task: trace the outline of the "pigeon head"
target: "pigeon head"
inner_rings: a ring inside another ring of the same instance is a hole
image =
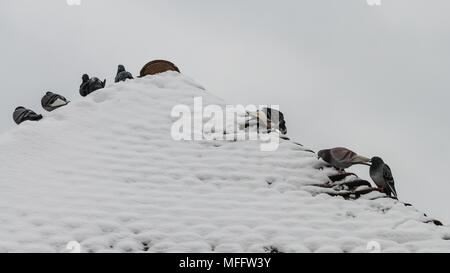
[[[53,93],[49,91],[45,93],[47,94],[45,95],[52,95]]]
[[[384,164],[384,161],[379,157],[373,157],[371,160],[372,166],[378,166]]]
[[[16,111],[22,109],[26,109],[22,106],[20,106],[15,109]]]
[[[87,82],[89,80],[89,76],[86,74],[85,73],[82,77],[83,82]]]
[[[119,65],[118,68],[118,73],[123,72],[125,71],[125,67],[123,65]]]
[[[329,155],[330,155],[328,150],[322,150],[318,152],[318,157],[323,159],[323,160],[328,162],[329,160]]]

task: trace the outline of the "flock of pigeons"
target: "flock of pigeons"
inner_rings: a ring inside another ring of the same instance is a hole
[[[354,152],[345,148],[339,147],[336,148],[319,151],[318,157],[341,172],[354,165],[361,164],[370,166],[370,175],[375,184],[379,187],[379,190],[390,196],[397,198],[397,193],[395,188],[394,181],[390,167],[379,157],[374,157],[371,159],[361,156]],[[260,121],[270,131],[277,128],[284,136],[287,132],[286,123],[284,119],[284,115],[279,111],[269,108],[264,109],[253,113],[248,113],[250,117],[257,120],[258,132]],[[49,112],[66,105],[70,102],[65,97],[48,91],[41,100],[41,104],[44,109]],[[86,73],[82,77],[82,83],[79,91],[81,96],[85,97],[89,94],[105,87],[106,83],[106,78],[103,82],[96,77],[90,78]],[[25,121],[36,121],[41,120],[43,116],[21,106],[16,108],[13,114],[13,118],[16,123],[20,124]],[[117,74],[115,78],[115,83],[133,79],[132,73],[126,71],[124,65],[119,65]],[[245,125],[245,127],[250,127],[251,118]]]
[[[44,109],[49,112],[66,105],[71,102],[61,95],[50,92],[48,92],[42,97],[41,104]],[[104,88],[106,84],[106,78],[104,81],[100,81],[97,77],[90,78],[86,73],[82,77],[82,83],[79,91],[81,96],[85,97],[91,93],[100,89]],[[21,106],[16,108],[13,114],[13,118],[16,124],[20,124],[25,121],[40,121],[43,117],[42,115],[38,114],[31,110]],[[119,65],[117,74],[115,78],[115,82],[125,81],[128,79],[134,79],[131,73],[126,71],[124,65]]]
[[[379,190],[385,193],[389,196],[393,196],[397,199],[397,193],[395,188],[394,181],[390,167],[379,157],[374,157],[371,159],[361,156],[350,150],[346,148],[338,147],[339,148],[328,149],[319,151],[318,156],[324,161],[333,167],[341,171],[354,165],[361,164],[370,166],[370,175],[375,184],[379,187]]]
[[[391,197],[397,198],[397,193],[395,188],[394,181],[390,167],[379,157],[374,157],[370,159],[360,155],[346,148],[338,147],[339,148],[328,149],[319,151],[318,158],[321,159],[331,166],[342,172],[351,166],[361,164],[370,166],[370,175],[372,179],[377,186],[379,191],[383,192],[387,195]],[[283,135],[287,134],[286,122],[283,113],[277,110],[269,108],[264,108],[255,112],[248,112],[249,119],[246,121],[245,128],[253,125],[256,123],[259,133],[260,129],[260,126],[266,127],[268,133],[276,129]]]

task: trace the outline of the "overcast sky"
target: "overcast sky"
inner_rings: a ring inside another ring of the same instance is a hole
[[[450,0],[382,0],[381,6],[369,6],[365,0],[295,0],[291,1],[233,0],[172,0],[151,1],[147,0],[82,0],[81,6],[68,6],[65,0],[0,0],[0,61],[1,98],[0,103],[0,132],[4,132],[15,126],[11,116],[15,106],[22,105],[41,112],[40,99],[45,91],[54,91],[71,98],[77,97],[82,73],[112,80],[120,62],[135,75],[148,60],[167,59],[176,63],[183,72],[231,104],[278,104],[285,114],[290,137],[316,150],[343,145],[366,156],[380,155],[392,168],[400,199],[445,222],[450,224],[450,180],[447,176],[450,130],[450,76]],[[355,168],[362,177],[368,178],[368,168]]]

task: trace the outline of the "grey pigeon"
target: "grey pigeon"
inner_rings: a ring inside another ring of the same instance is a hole
[[[318,156],[323,160],[328,163],[332,166],[339,170],[343,170],[357,164],[369,165],[370,159],[359,155],[352,151],[346,148],[341,147],[337,147],[337,148],[322,150],[318,152]]]
[[[266,115],[267,119],[270,121],[269,124],[273,124],[277,130],[278,128],[283,135],[287,134],[286,122],[284,118],[284,114],[281,112],[277,110],[269,108],[265,108],[262,110]]]
[[[385,192],[389,196],[394,195],[397,199],[397,193],[395,188],[394,181],[390,167],[386,164],[384,162],[380,157],[373,157],[371,160],[372,164],[370,170],[370,175],[375,184]]]
[[[85,73],[82,77],[82,83],[80,86],[80,95],[84,97],[97,90],[104,88],[106,84],[106,78],[103,82],[99,80],[99,79],[95,77],[91,78],[86,74]]]
[[[43,97],[41,100],[41,104],[44,109],[50,112],[55,110],[55,109],[59,108],[68,104],[69,102],[66,98],[58,94],[53,93],[51,92],[47,92]]]
[[[25,121],[38,121],[42,119],[44,117],[43,116],[39,114],[39,115],[34,112],[34,111],[27,109],[24,107],[21,106],[16,108],[13,114],[13,118],[16,123],[18,125]]]
[[[123,65],[119,65],[118,67],[118,71],[115,80],[116,83],[122,81],[126,81],[128,79],[134,79],[131,73],[126,71],[124,66]]]
[[[266,128],[269,133],[273,129],[278,129],[282,135],[286,135],[287,133],[286,121],[285,121],[283,113],[277,110],[269,108],[265,108],[254,112],[247,112],[250,119],[245,122],[245,128],[250,127],[252,121],[256,120],[257,127],[259,132],[260,127],[262,126]]]

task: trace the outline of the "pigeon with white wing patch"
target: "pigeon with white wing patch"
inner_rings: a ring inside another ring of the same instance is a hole
[[[68,104],[69,102],[66,98],[58,94],[53,93],[51,92],[47,92],[43,97],[41,100],[41,104],[43,108],[47,111],[51,112],[59,108]]]

